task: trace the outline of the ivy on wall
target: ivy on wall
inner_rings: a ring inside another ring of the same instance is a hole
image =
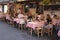
[[[57,0],[57,2],[60,2],[60,0]]]
[[[48,5],[50,2],[50,0],[43,0],[43,3],[44,5]]]

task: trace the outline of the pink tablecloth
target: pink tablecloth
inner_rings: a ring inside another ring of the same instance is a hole
[[[7,21],[8,20],[10,20],[12,19],[8,16],[6,16]]]
[[[29,27],[35,29],[37,27],[43,27],[43,24],[39,22],[28,22],[26,26],[27,27]]]
[[[26,19],[27,21],[27,16],[22,17],[24,18],[14,18],[13,21],[17,22],[15,23],[24,24],[25,22]]]
[[[51,24],[55,25],[57,22],[57,20],[53,20],[53,23]]]
[[[57,35],[60,36],[60,30],[59,30]]]
[[[0,18],[3,18],[2,14],[1,16],[0,14]]]
[[[12,21],[14,21],[18,24],[20,22],[19,18],[14,18],[14,20]]]
[[[0,18],[2,18],[6,16],[2,14],[1,15],[0,13]]]

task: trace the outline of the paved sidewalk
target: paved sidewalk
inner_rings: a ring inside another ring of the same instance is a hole
[[[36,36],[29,35],[26,31],[22,31],[15,28],[14,29],[12,25],[8,25],[7,23],[3,22],[0,21],[0,40],[49,40],[49,37],[41,37],[39,38]]]

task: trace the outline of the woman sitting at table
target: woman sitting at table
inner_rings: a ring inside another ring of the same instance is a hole
[[[57,39],[60,40],[60,29],[57,34]]]
[[[17,23],[18,19],[18,14],[17,11],[14,15],[13,20],[14,27],[18,28],[18,21]]]
[[[33,16],[32,19],[33,22],[37,21],[35,16]]]
[[[39,12],[36,17],[36,20],[39,21],[41,16]]]
[[[14,18],[17,18],[18,14],[17,12],[14,14]]]
[[[52,37],[56,38],[56,40],[57,40],[57,37],[58,37],[57,34],[59,30],[58,21],[59,20],[57,15],[54,15],[54,17],[52,21],[53,25],[53,30],[54,36]]]
[[[9,14],[7,12],[6,17],[6,21],[8,22],[12,21]]]
[[[52,20],[53,25],[56,26],[56,25],[58,21],[58,16],[56,15],[55,14]]]
[[[21,8],[18,15],[19,21],[19,23],[20,25],[25,24],[24,15],[21,11],[23,10]]]
[[[60,28],[60,24],[59,21],[60,21],[58,17],[56,19],[55,29],[57,32]]]
[[[28,21],[30,22],[31,21],[33,16],[32,15],[29,11],[28,16]]]
[[[40,27],[44,27],[45,23],[45,19],[44,18],[39,20]]]
[[[51,21],[52,23],[52,20],[49,14],[47,14],[47,18],[46,19],[48,25]]]
[[[23,23],[24,21],[24,14],[20,11],[19,10],[18,18],[20,19],[20,23]]]
[[[39,21],[41,20],[39,19],[44,19],[44,14],[42,14],[38,13],[36,17],[36,20]]]
[[[51,21],[49,24],[44,26],[45,29],[53,28],[53,25]]]
[[[27,14],[24,13],[24,16],[25,24],[27,24],[28,17]]]

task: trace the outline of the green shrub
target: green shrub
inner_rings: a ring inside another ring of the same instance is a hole
[[[50,2],[50,0],[43,0],[43,3],[44,5],[48,5]]]

